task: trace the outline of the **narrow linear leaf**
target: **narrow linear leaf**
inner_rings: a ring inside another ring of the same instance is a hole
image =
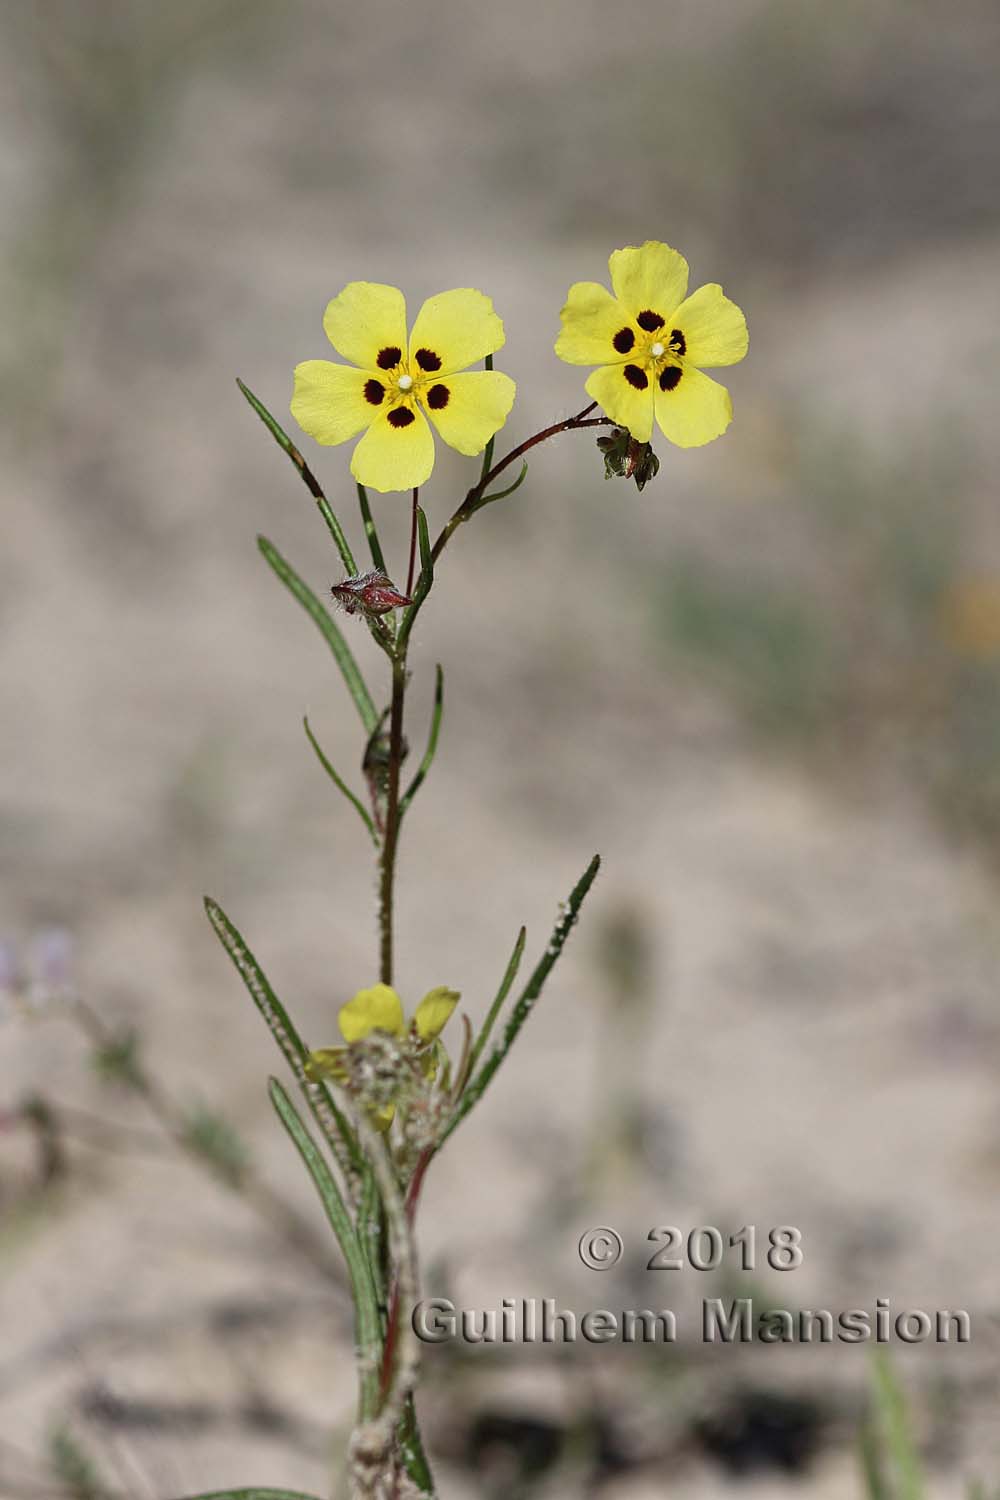
[[[512,986],[520,965],[526,942],[526,928],[522,926],[498,990],[485,1019],[483,1026],[475,1042],[468,1067],[468,1073],[470,1077],[484,1049],[501,1008]]]
[[[505,498],[512,494],[523,484],[528,472],[528,462],[523,459],[521,470],[516,480],[503,490],[480,496],[469,508],[467,514],[471,515],[492,502]]]
[[[184,1500],[318,1500],[313,1496],[282,1489],[264,1488],[246,1488],[242,1489],[210,1492],[184,1497]]]
[[[374,823],[369,813],[360,800],[341,778],[320,747],[312,731],[307,717],[303,717],[303,724],[308,739],[322,767],[338,789],[355,808],[366,827],[377,848],[379,842]]]
[[[440,664],[436,664],[435,693],[427,747],[417,770],[399,805],[399,816],[402,817],[429,771],[435,757],[443,711],[443,670]]]
[[[237,376],[237,385],[243,395],[279,445],[292,461],[317,504],[342,559],[350,574],[356,573],[356,565],[344,532],[322,489],[301,453],[257,396]]]
[[[895,1472],[896,1482],[893,1491],[898,1500],[923,1500],[924,1487],[920,1461],[911,1433],[909,1417],[904,1394],[889,1359],[878,1353],[872,1361],[876,1414],[890,1462]]]
[[[404,651],[415,619],[433,583],[434,565],[429,538],[426,516],[422,508],[418,506],[417,511],[418,541],[421,569],[414,591],[412,603],[405,612],[398,636],[397,650],[400,654]]]
[[[272,1103],[311,1176],[348,1267],[355,1307],[360,1393],[359,1420],[366,1421],[377,1415],[380,1399],[379,1357],[381,1353],[381,1323],[375,1287],[368,1261],[341,1193],[324,1159],[280,1082],[272,1077],[269,1081],[269,1092]]]
[[[328,610],[267,538],[258,536],[258,547],[268,564],[318,626],[336,660],[359,713],[366,732],[370,734],[376,725],[378,717],[373,702],[351,650]]]
[[[384,1321],[388,1303],[383,1273],[383,1220],[382,1205],[375,1176],[370,1166],[366,1163],[357,1215],[358,1232],[368,1263],[374,1286],[380,1314],[380,1326],[384,1327]]]
[[[362,1172],[363,1157],[351,1126],[323,1083],[310,1081],[305,1072],[305,1063],[309,1054],[295,1027],[242,936],[219,905],[209,896],[203,901],[209,920],[292,1072],[314,1118],[347,1176]]]
[[[357,490],[363,525],[373,564],[384,573],[388,572],[366,490],[362,484],[358,483]]]
[[[507,1054],[542,991],[549,974],[560,956],[580,910],[600,867],[600,856],[596,855],[574,888],[560,914],[547,947],[516,1002],[501,1039],[465,1091],[441,1139],[441,1145],[478,1101]]]

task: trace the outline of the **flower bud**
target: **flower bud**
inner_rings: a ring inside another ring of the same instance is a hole
[[[369,616],[379,617],[398,607],[409,605],[413,600],[398,591],[384,572],[376,569],[344,579],[340,584],[332,586],[331,592],[335,600],[349,615],[361,612]]]
[[[639,491],[659,472],[659,462],[650,443],[639,443],[626,428],[614,427],[610,434],[597,437],[597,444],[604,457],[606,479],[616,477],[633,478]]]

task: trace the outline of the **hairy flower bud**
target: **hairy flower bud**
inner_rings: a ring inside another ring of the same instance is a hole
[[[383,571],[375,569],[345,579],[331,588],[332,595],[348,614],[363,613],[369,616],[379,617],[398,607],[409,605],[413,600],[398,591]]]

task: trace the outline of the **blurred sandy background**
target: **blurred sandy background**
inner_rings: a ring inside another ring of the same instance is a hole
[[[1000,522],[997,13],[993,0],[795,0],[458,3],[10,0],[0,8],[3,545],[0,549],[0,935],[23,952],[52,926],[74,934],[81,990],[110,1025],[139,1028],[149,1065],[182,1106],[221,1109],[253,1147],[266,1180],[322,1226],[264,1092],[272,1047],[204,921],[199,897],[211,891],[241,926],[310,1041],[332,1041],[336,1006],[374,976],[373,881],[362,831],[316,767],[299,728],[303,711],[345,773],[361,753],[355,720],[320,639],[261,563],[253,537],[264,530],[321,592],[338,574],[306,492],[236,392],[239,373],[283,419],[295,362],[325,353],[324,303],[351,278],[395,282],[411,303],[450,285],[481,285],[507,321],[502,365],[520,381],[511,440],[579,408],[581,377],[550,351],[568,283],[603,278],[610,249],[656,236],[684,249],[696,284],[719,279],[750,315],[751,357],[727,374],[737,414],[726,440],[698,452],[669,451],[647,491],[605,482],[591,434],[567,435],[538,453],[525,488],[456,536],[417,634],[411,740],[422,741],[435,660],[445,665],[446,713],[439,759],[404,831],[399,988],[412,1004],[431,984],[452,983],[481,1016],[522,920],[539,950],[561,898],[597,848],[606,862],[581,928],[509,1067],[430,1176],[422,1248],[428,1289],[475,1309],[509,1296],[555,1296],[574,1308],[684,1307],[745,1285],[737,1276],[645,1273],[652,1225],[799,1225],[806,1259],[795,1276],[750,1278],[780,1306],[969,1308],[973,1345],[896,1352],[937,1496],[958,1496],[973,1475],[998,1485],[1000,1147],[997,872],[1000,801]],[[70,1025],[19,1017],[8,1004],[0,1033],[0,1496],[78,1496],[53,1469],[54,1434],[71,1432],[115,1492],[152,1500],[253,1481],[324,1492],[351,1410],[344,1302],[242,1204],[167,1152],[138,1103],[99,1084]],[[693,1334],[672,1350],[429,1350],[423,1408],[444,1496],[859,1496],[855,1438],[869,1383],[870,1348],[706,1350]],[[579,1233],[605,1222],[626,1236],[623,1266],[602,1278],[576,1261]],[[303,444],[360,548],[345,453]],[[441,448],[426,507],[440,524],[469,472]],[[22,1106],[38,1098],[61,1111],[50,1170]],[[377,511],[398,576],[405,545],[404,501],[384,496]]]

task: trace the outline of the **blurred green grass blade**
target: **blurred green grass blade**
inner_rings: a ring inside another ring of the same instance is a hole
[[[280,1082],[272,1077],[269,1081],[269,1092],[272,1103],[311,1176],[348,1267],[355,1307],[360,1393],[359,1419],[365,1422],[377,1414],[380,1398],[379,1356],[381,1351],[381,1324],[375,1286],[367,1258],[340,1190],[324,1159]]]
[[[441,1139],[441,1145],[478,1101],[507,1054],[541,993],[549,974],[560,956],[580,910],[600,868],[600,856],[595,855],[562,909],[547,947],[515,1004],[500,1040],[477,1075],[469,1083]]]
[[[436,752],[443,711],[443,670],[440,664],[436,664],[435,691],[428,741],[424,755],[416,772],[399,805],[399,816],[402,817],[429,771]]]
[[[357,490],[363,525],[373,564],[382,572],[388,574],[385,561],[368,497],[365,487],[358,482]]]
[[[62,1487],[61,1492],[71,1500],[106,1500],[112,1491],[104,1482],[96,1462],[68,1426],[61,1424],[51,1433],[48,1443],[48,1452],[51,1466]]]
[[[306,463],[303,456],[258,397],[237,376],[237,385],[247,401],[282,449],[292,461],[317,504],[348,573],[353,575],[357,571],[353,555],[342,528],[321,487]]]
[[[354,657],[341,632],[329,612],[315,595],[267,538],[258,536],[258,547],[268,564],[318,626],[336,660],[359,713],[366,733],[371,734],[378,720],[375,707]]]
[[[426,516],[422,507],[417,507],[418,542],[421,570],[414,591],[412,604],[405,611],[399,633],[397,647],[399,654],[404,651],[415,619],[433,583],[434,567],[429,538]]]
[[[880,1350],[873,1358],[872,1365],[876,1419],[896,1481],[892,1488],[894,1500],[923,1500],[924,1492],[923,1476],[919,1457],[912,1437],[905,1395],[887,1356]]]
[[[880,1449],[876,1429],[873,1423],[869,1421],[863,1424],[859,1438],[859,1455],[865,1487],[866,1500],[893,1500],[883,1478]]]
[[[342,1168],[348,1176],[363,1171],[363,1157],[351,1126],[336,1104],[325,1085],[307,1079],[304,1066],[309,1054],[295,1027],[242,936],[219,905],[209,896],[203,901],[209,920],[291,1070],[317,1124],[323,1133]]]
[[[304,728],[308,739],[321,765],[340,792],[354,806],[366,827],[374,843],[378,847],[378,838],[373,820],[360,800],[341,778],[324,753],[316,740],[306,715],[303,719]]]
[[[468,1067],[470,1077],[474,1070],[493,1028],[497,1017],[517,975],[526,943],[526,928],[522,926],[497,993],[492,1003],[473,1048]]]
[[[528,472],[528,461],[523,459],[521,470],[517,478],[503,490],[480,496],[468,509],[468,515],[475,514],[478,510],[491,503],[507,497],[515,492],[523,484]]]

